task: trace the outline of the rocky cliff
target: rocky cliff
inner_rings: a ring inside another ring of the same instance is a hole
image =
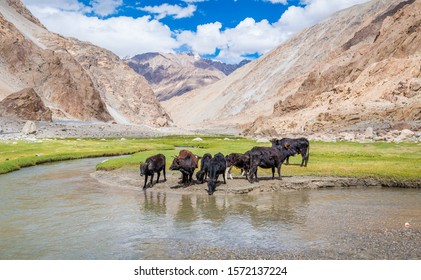
[[[238,64],[232,65],[201,58],[187,53],[178,54],[162,53],[146,53],[125,59],[125,62],[138,73],[145,77],[148,81],[157,95],[159,100],[166,100],[176,96],[180,96],[187,92],[216,82],[228,75],[238,68],[246,64],[248,60]]]
[[[388,130],[401,125],[419,130],[421,126],[420,88],[421,42],[420,30],[421,12],[421,1],[402,1],[375,0],[339,12],[318,24],[302,31],[278,47],[257,60],[250,63],[222,80],[204,88],[190,92],[181,97],[177,97],[163,103],[177,124],[186,127],[196,128],[241,127],[248,134],[284,135],[288,133],[295,134],[306,134],[320,131],[325,132],[332,131],[363,130],[369,127]],[[189,108],[188,116],[175,109],[180,107]]]
[[[106,50],[93,45],[89,43],[63,37],[48,31],[31,14],[19,0],[0,0],[0,74],[0,100],[24,88],[32,88],[40,97],[46,106],[51,109],[54,119],[61,119],[105,121],[115,121],[119,123],[146,124],[153,126],[162,126],[168,124],[169,118],[165,111],[160,105],[146,80],[124,64],[117,56]]]

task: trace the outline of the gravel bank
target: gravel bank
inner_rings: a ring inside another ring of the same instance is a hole
[[[273,180],[269,177],[259,177],[259,182],[249,183],[244,177],[234,176],[233,179],[227,179],[227,184],[222,183],[222,176],[220,176],[216,191],[213,195],[239,194],[243,194],[255,192],[266,192],[281,191],[324,188],[337,187],[396,187],[421,188],[421,180],[411,181],[381,181],[373,179],[357,178],[329,177],[304,176],[282,177],[282,180],[277,179]],[[144,183],[144,177],[140,177],[138,171],[130,168],[124,168],[112,171],[98,171],[91,174],[91,176],[100,182],[100,183],[121,188],[136,189],[142,190]],[[184,194],[201,193],[207,194],[207,184],[198,184],[195,179],[192,185],[185,187],[180,183],[180,171],[167,171],[167,181],[164,182],[162,173],[158,184],[155,184],[157,176],[154,177],[154,185],[151,187],[148,179],[148,186],[147,191],[158,192],[167,192]]]

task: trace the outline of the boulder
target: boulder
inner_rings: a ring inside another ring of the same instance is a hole
[[[24,126],[22,130],[22,133],[25,134],[34,134],[38,131],[37,130],[35,123],[32,121],[27,121]]]
[[[373,139],[374,137],[374,131],[372,127],[367,127],[367,129],[365,131],[365,139]]]
[[[52,113],[50,109],[46,107],[40,96],[37,94],[33,88],[26,88],[12,94],[8,96],[0,102],[0,116],[7,117],[22,119],[26,120],[41,121],[52,121]]]

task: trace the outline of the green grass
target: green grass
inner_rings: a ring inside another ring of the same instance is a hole
[[[0,142],[0,174],[2,174],[17,170],[21,168],[49,162],[84,158],[106,156],[112,156],[128,154],[132,154],[140,151],[156,149],[173,149],[173,146],[157,143],[148,143],[148,141],[112,139],[103,140],[95,139],[66,139],[52,140],[49,139],[38,142],[12,141],[4,142]]]
[[[242,153],[250,149],[254,146],[270,146],[270,143],[258,143],[250,139],[225,136],[200,136],[204,141],[191,141],[197,136],[170,136],[168,137],[119,140],[121,139],[108,139],[104,140],[92,139],[85,139],[45,140],[41,143],[35,143],[17,142],[17,144],[0,142],[0,174],[9,172],[27,166],[54,161],[90,157],[131,154],[131,156],[110,159],[97,165],[97,170],[112,170],[124,167],[137,169],[140,162],[144,162],[147,157],[162,152],[167,158],[167,169],[171,163],[172,157],[178,154],[179,150],[184,147],[201,156],[206,153],[214,154],[221,151],[224,155],[234,152]],[[421,180],[421,143],[362,143],[340,142],[334,143],[310,142],[310,160],[307,168],[297,166],[301,161],[301,156],[290,157],[290,165],[282,165],[282,176],[299,176],[312,175],[317,176],[368,177],[384,179],[405,180]],[[270,170],[262,170],[258,172],[268,174]]]

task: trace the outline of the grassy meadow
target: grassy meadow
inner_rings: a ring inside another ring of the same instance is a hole
[[[224,155],[234,152],[243,153],[255,146],[270,146],[270,143],[258,143],[254,140],[227,136],[200,136],[204,141],[192,141],[196,136],[168,136],[170,137],[131,139],[124,140],[118,139],[73,139],[43,140],[39,143],[18,141],[14,142],[0,142],[0,174],[10,172],[28,166],[48,162],[80,158],[132,154],[127,157],[112,158],[98,165],[97,170],[112,170],[120,168],[128,168],[137,169],[139,164],[152,154],[163,153],[167,158],[167,170],[172,162],[171,156],[177,155],[180,149],[185,148],[200,156],[206,153],[214,154],[221,151]],[[308,167],[299,167],[301,156],[290,157],[290,165],[282,165],[282,176],[313,175],[318,176],[367,177],[398,180],[421,180],[421,143],[386,143],[382,142],[368,143],[338,142],[334,143],[318,142],[310,142],[310,157]],[[271,170],[263,170],[258,173],[269,173]]]

